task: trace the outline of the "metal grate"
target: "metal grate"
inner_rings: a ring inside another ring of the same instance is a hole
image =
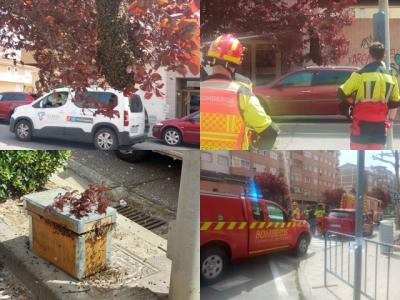
[[[146,228],[147,229],[151,230],[159,227],[167,223],[165,221],[151,216],[138,209],[135,209],[129,206],[121,206],[119,205],[114,208],[118,211],[117,212],[133,221]]]

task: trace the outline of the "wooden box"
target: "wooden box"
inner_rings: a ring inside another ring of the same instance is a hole
[[[53,203],[55,198],[58,194],[67,192],[63,189],[54,189],[41,192],[30,194],[23,197],[25,207],[29,217],[29,235],[30,249],[37,255],[50,262],[75,278],[80,279],[101,271],[110,263],[111,257],[111,234],[116,222],[116,210],[110,207],[107,210],[105,214],[92,213],[88,216],[79,219],[69,214],[69,207],[66,205],[63,212],[55,209],[50,213],[45,211],[45,208]]]

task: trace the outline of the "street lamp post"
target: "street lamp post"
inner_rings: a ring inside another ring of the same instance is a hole
[[[364,187],[365,158],[365,150],[359,150],[357,154],[357,158],[358,162],[357,165],[358,173],[357,178],[356,209],[355,222],[356,220],[355,233],[355,240],[356,244],[355,253],[355,258],[354,281],[354,291],[353,300],[360,300],[361,292],[361,283],[362,261],[362,246],[363,242],[362,238],[363,230],[363,209]]]

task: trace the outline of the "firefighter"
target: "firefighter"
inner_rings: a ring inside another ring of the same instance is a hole
[[[388,110],[397,108],[400,104],[399,99],[399,89],[396,75],[387,69],[383,61],[385,50],[383,45],[378,42],[373,42],[369,49],[369,53],[373,61],[358,71],[353,73],[350,77],[338,90],[338,96],[342,100],[341,109],[347,111],[350,106],[347,99],[350,97],[354,98],[353,103],[353,120],[351,128],[350,148],[354,150],[381,150],[386,143],[386,131],[389,126],[388,117]]]
[[[324,219],[325,211],[322,205],[319,204],[317,207],[317,209],[315,211],[315,219],[317,227],[317,235],[320,235],[323,231],[324,223]]]
[[[301,219],[301,211],[299,207],[298,206],[297,202],[293,202],[293,208],[292,215],[294,219],[299,220]]]
[[[214,73],[201,83],[201,94],[202,98],[201,109],[201,149],[208,150],[249,150],[249,142],[248,138],[250,129],[258,136],[257,140],[259,149],[271,149],[278,135],[278,129],[271,119],[265,112],[258,99],[251,90],[251,84],[243,82],[241,78],[236,80],[235,74],[237,69],[242,63],[244,49],[239,40],[230,34],[225,34],[217,38],[211,45],[207,54]]]

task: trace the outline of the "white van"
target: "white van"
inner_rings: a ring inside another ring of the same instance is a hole
[[[111,150],[129,148],[131,145],[145,141],[149,130],[148,117],[139,95],[127,97],[120,92],[110,89],[90,88],[82,96],[90,100],[89,108],[82,109],[77,102],[71,102],[75,95],[70,88],[59,88],[47,94],[30,104],[16,108],[10,120],[10,131],[14,133],[19,140],[28,141],[35,137],[53,138],[81,142],[93,143],[99,150]],[[112,105],[117,113],[111,118],[104,115],[95,113],[97,107]]]

